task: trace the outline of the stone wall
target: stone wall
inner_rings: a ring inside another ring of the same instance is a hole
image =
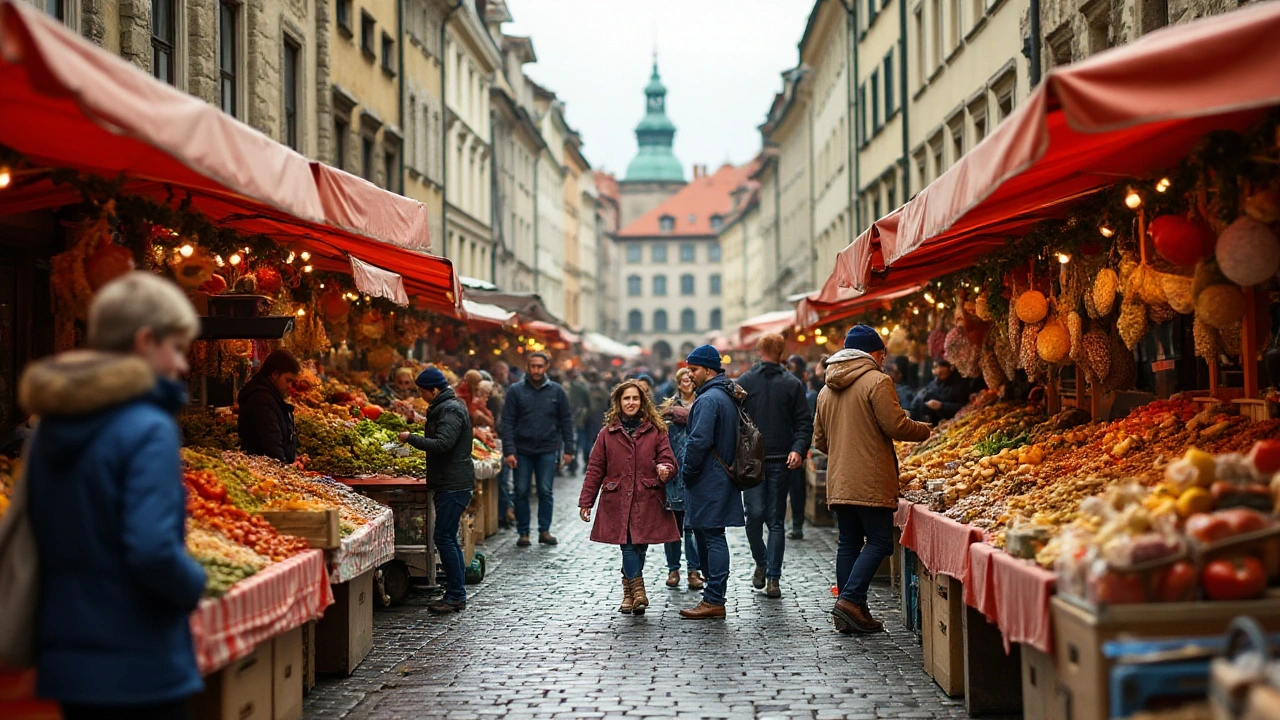
[[[1108,48],[1131,42],[1148,33],[1165,26],[1185,24],[1199,18],[1225,13],[1239,7],[1241,3],[1234,0],[1041,0],[1041,26],[1044,34],[1043,55],[1046,70],[1056,66],[1081,60]]]

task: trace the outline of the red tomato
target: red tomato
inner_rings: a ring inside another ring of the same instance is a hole
[[[362,413],[364,417],[372,421],[377,420],[381,415],[383,411],[381,407],[374,405],[370,405],[363,408]]]
[[[1219,515],[1203,513],[1198,513],[1191,516],[1186,523],[1186,531],[1189,536],[1202,543],[1208,544],[1219,541],[1231,536],[1233,532],[1229,523]]]
[[[1194,600],[1197,585],[1196,570],[1192,564],[1186,561],[1179,561],[1166,569],[1159,579],[1157,587],[1157,599],[1161,602],[1188,602]]]
[[[1205,568],[1202,575],[1202,582],[1207,596],[1213,600],[1247,600],[1259,597],[1265,592],[1267,580],[1262,564],[1254,557],[1238,557],[1211,561]]]
[[[1112,572],[1109,571],[1096,580],[1095,591],[1096,599],[1099,603],[1114,604],[1128,604],[1143,603],[1146,599],[1141,575]]]
[[[1253,532],[1265,529],[1270,524],[1266,516],[1255,510],[1244,508],[1233,508],[1220,511],[1216,515],[1224,520],[1230,527],[1234,535]]]
[[[1263,475],[1271,475],[1280,471],[1280,440],[1264,440],[1256,443],[1249,456],[1256,470]]]

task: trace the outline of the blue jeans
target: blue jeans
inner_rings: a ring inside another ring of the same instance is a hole
[[[785,517],[791,470],[787,468],[785,461],[765,461],[764,470],[764,483],[742,493],[746,514],[746,534],[752,555],[757,566],[766,566],[766,577],[772,579],[780,578],[785,548]],[[768,528],[767,545],[764,537],[764,527]]]
[[[793,531],[802,532],[804,526],[807,495],[807,477],[804,468],[789,471],[791,513]]]
[[[709,604],[721,606],[725,605],[725,598],[730,569],[730,556],[724,528],[700,530],[704,538],[705,556],[706,584],[703,593],[703,601]]]
[[[584,468],[588,466],[590,455],[601,429],[600,423],[588,420],[586,426],[582,429],[578,430],[578,456],[581,460]]]
[[[621,546],[622,560],[622,574],[627,579],[632,579],[642,576],[648,548],[648,544],[625,544]]]
[[[445,602],[466,602],[464,557],[458,535],[461,516],[470,504],[473,494],[472,489],[432,493],[435,511],[435,523],[433,533],[433,540],[445,573]]]
[[[887,508],[847,505],[834,505],[832,509],[836,517],[839,533],[836,563],[837,584],[841,587],[840,597],[856,604],[865,605],[870,584],[883,560],[892,553],[893,509]]]
[[[512,507],[512,476],[511,469],[503,462],[497,480],[499,499],[499,505],[498,512],[499,522],[503,527],[507,527],[507,510]]]
[[[664,544],[668,570],[672,572],[680,571],[681,564],[681,550],[683,545],[689,571],[698,573],[701,569],[700,556],[695,541],[694,530],[684,528],[684,519],[685,513],[681,511],[674,511],[677,523],[682,539],[670,542]]]
[[[533,455],[519,454],[517,460],[515,487],[515,505],[518,535],[530,535],[531,515],[529,501],[529,492],[535,476],[538,495],[538,529],[540,533],[550,531],[553,514],[553,486],[555,473],[559,459],[559,452],[552,452]]]

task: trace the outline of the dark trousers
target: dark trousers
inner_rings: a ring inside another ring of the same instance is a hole
[[[855,604],[865,605],[870,584],[882,561],[892,553],[893,509],[887,508],[847,505],[836,505],[831,507],[835,514],[839,531],[836,565],[837,584],[841,589],[839,596]]]
[[[768,460],[764,466],[764,483],[743,492],[746,517],[745,531],[753,558],[758,566],[766,566],[766,577],[773,579],[780,578],[785,548],[785,518],[790,472],[784,460]],[[768,531],[767,543],[764,535],[765,527]]]
[[[791,505],[791,511],[792,529],[797,532],[802,532],[805,519],[805,509],[807,498],[807,479],[804,467],[790,471],[789,484],[789,497]]]
[[[584,469],[588,466],[592,449],[597,438],[601,430],[601,424],[599,420],[594,422],[588,420],[585,427],[578,431],[579,448],[577,457],[582,460],[582,464]]]
[[[674,511],[681,539],[664,544],[668,570],[674,572],[679,571],[681,566],[681,551],[683,546],[689,572],[697,572],[701,570],[700,554],[695,538],[696,531],[685,528],[684,521],[685,513],[681,511]]]
[[[730,556],[724,527],[700,530],[703,537],[700,541],[705,551],[703,555],[706,580],[703,596],[704,602],[713,605],[724,606],[730,569]]]
[[[64,720],[187,720],[191,717],[190,704],[188,699],[174,702],[148,705],[126,706],[107,706],[66,704],[62,704],[62,716]]]
[[[433,496],[435,511],[435,522],[433,538],[445,575],[445,602],[466,602],[464,557],[458,535],[461,516],[470,504],[473,494],[473,490],[459,490],[448,492],[435,492]]]
[[[557,451],[533,455],[518,454],[515,484],[515,508],[517,520],[517,530],[520,535],[530,535],[531,513],[529,499],[529,492],[536,475],[536,484],[538,495],[538,529],[540,533],[550,531],[553,515],[554,499],[553,495],[554,477],[560,457]]]
[[[640,577],[643,573],[648,546],[647,544],[625,544],[621,546],[622,560],[622,573],[625,578],[630,579]]]
[[[498,511],[499,523],[504,527],[508,527],[507,516],[508,518],[508,510],[513,507],[512,488],[512,470],[503,462],[500,472],[497,479],[499,499],[499,506]]]

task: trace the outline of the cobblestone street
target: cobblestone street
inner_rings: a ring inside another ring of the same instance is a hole
[[[536,718],[694,717],[911,718],[965,717],[962,702],[947,699],[922,669],[919,644],[903,627],[887,581],[872,587],[872,609],[885,623],[888,632],[873,636],[843,636],[834,631],[828,615],[836,535],[832,528],[807,528],[805,540],[788,542],[782,600],[770,600],[750,586],[752,563],[742,529],[729,530],[732,566],[726,621],[688,621],[677,612],[698,602],[698,593],[665,587],[665,563],[661,547],[650,548],[645,572],[651,605],[644,616],[619,615],[619,550],[588,541],[589,525],[578,520],[575,506],[581,479],[557,481],[554,532],[561,541],[558,547],[515,548],[513,530],[497,534],[483,548],[490,562],[483,584],[469,587],[469,607],[461,616],[432,617],[421,602],[374,613],[374,650],[350,679],[322,679],[306,700],[306,718]]]

